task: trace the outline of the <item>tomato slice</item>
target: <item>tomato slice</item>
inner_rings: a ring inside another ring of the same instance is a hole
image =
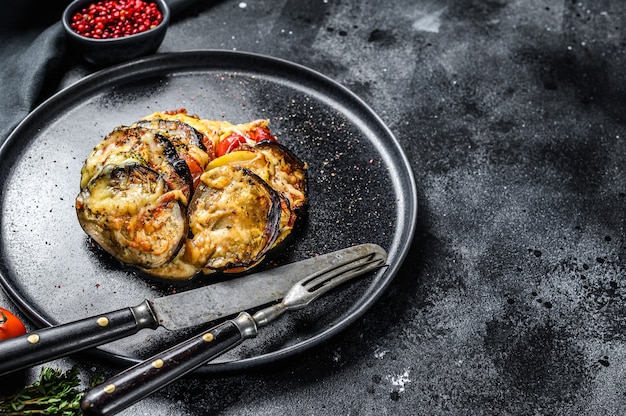
[[[219,157],[234,151],[238,149],[241,144],[245,144],[247,141],[245,137],[237,133],[233,133],[221,140],[217,146],[216,153],[216,157]],[[270,132],[267,128],[257,127],[249,132],[249,139],[252,141],[257,143],[263,141],[271,141],[276,142],[277,140]]]
[[[250,134],[252,140],[253,140],[258,143],[259,142],[265,140],[273,141],[276,142],[277,140],[269,131],[267,128],[260,127],[256,127]]]
[[[193,157],[187,153],[183,153],[181,156],[186,163],[189,168],[193,181],[193,187],[195,191],[200,182],[200,177],[204,171],[200,163]]]
[[[19,318],[18,318],[12,313],[4,308],[0,308],[0,340],[8,339],[22,335],[26,333],[26,329],[24,325]]]
[[[235,150],[242,144],[246,143],[246,140],[243,136],[236,133],[232,133],[232,134],[221,140],[217,146],[216,152],[216,156],[219,157],[231,152]]]

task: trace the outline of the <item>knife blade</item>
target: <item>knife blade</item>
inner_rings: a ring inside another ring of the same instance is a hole
[[[124,308],[71,322],[36,330],[21,336],[0,342],[0,376],[132,335],[143,329],[155,329],[162,326],[170,330],[176,330],[206,323],[279,300],[292,285],[304,277],[332,269],[362,257],[377,253],[386,257],[386,252],[380,246],[368,243],[350,247],[246,276],[150,300],[145,300],[137,306]]]

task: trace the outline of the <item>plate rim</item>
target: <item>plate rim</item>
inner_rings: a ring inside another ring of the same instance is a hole
[[[117,85],[121,80],[142,79],[152,72],[166,74],[185,69],[190,70],[197,67],[188,62],[195,58],[207,59],[212,57],[218,62],[222,62],[219,58],[223,58],[265,63],[292,70],[300,76],[308,76],[346,98],[358,107],[358,114],[365,114],[376,127],[384,132],[394,146],[394,155],[400,159],[394,161],[403,174],[402,185],[410,189],[403,197],[404,215],[398,226],[403,226],[404,242],[392,241],[392,245],[396,243],[393,252],[397,260],[380,272],[381,282],[362,303],[363,297],[336,320],[336,324],[302,341],[274,351],[252,357],[224,362],[208,363],[193,371],[194,375],[211,375],[235,372],[274,363],[304,352],[337,335],[363,316],[383,294],[396,276],[405,260],[413,241],[417,224],[418,206],[416,181],[410,162],[396,137],[386,124],[365,101],[345,86],[318,71],[303,65],[281,58],[256,53],[215,49],[201,49],[178,52],[159,53],[103,69],[88,75],[60,90],[45,100],[22,119],[0,145],[0,160],[4,160],[9,148],[24,129],[31,128],[30,122],[49,107],[68,96],[79,95],[79,100],[94,90],[102,88],[102,80],[107,85]],[[0,269],[0,285],[12,302],[32,321],[39,327],[55,324],[40,313],[12,285]],[[104,359],[116,365],[128,366],[140,362],[137,359],[95,348],[81,352],[99,359]],[[217,69],[223,67],[216,64],[210,69]]]

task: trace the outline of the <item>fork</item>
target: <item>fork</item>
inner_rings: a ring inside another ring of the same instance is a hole
[[[321,272],[309,276],[292,286],[279,303],[260,310],[252,315],[244,311],[235,318],[222,323],[145,360],[110,378],[100,385],[89,390],[81,399],[81,409],[84,415],[112,415],[128,407],[243,342],[246,339],[257,337],[258,327],[263,327],[281,316],[286,312],[304,308],[316,299],[336,287],[356,277],[384,266],[386,262],[386,253],[382,252],[373,252],[357,259],[341,264],[333,270]]]

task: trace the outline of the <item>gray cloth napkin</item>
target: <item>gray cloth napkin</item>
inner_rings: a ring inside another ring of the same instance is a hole
[[[10,34],[6,33],[0,34],[0,85],[2,89],[0,96],[0,143],[4,141],[17,124],[33,109],[39,97],[46,75],[57,68],[65,53],[65,40],[61,24],[58,22],[39,33],[35,30]]]

